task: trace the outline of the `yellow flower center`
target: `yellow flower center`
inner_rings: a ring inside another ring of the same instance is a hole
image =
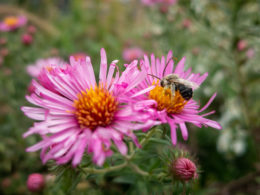
[[[76,108],[75,115],[81,128],[87,127],[91,129],[91,130],[95,130],[97,126],[105,126],[110,125],[114,118],[114,115],[118,107],[118,103],[116,99],[108,90],[103,87],[103,85],[99,85],[98,87],[87,89],[86,91],[82,91],[79,95],[78,93],[78,99],[74,101],[74,107]]]
[[[54,69],[50,66],[45,66],[45,69],[49,72],[50,72]]]
[[[18,18],[13,16],[9,16],[11,17],[7,17],[4,19],[4,23],[8,26],[12,26],[10,27],[17,25],[18,21]]]
[[[184,99],[181,95],[179,91],[175,91],[174,96],[172,93],[170,89],[166,89],[158,85],[152,90],[151,90],[149,94],[149,98],[155,100],[157,103],[157,110],[161,111],[162,110],[166,109],[167,113],[170,114],[179,113],[181,112],[188,101]]]

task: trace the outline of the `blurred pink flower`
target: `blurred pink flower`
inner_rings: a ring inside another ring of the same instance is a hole
[[[0,37],[0,45],[5,45],[7,43],[7,39],[2,37],[1,39]]]
[[[237,47],[238,51],[242,51],[246,48],[248,44],[246,40],[241,40],[237,43]]]
[[[35,34],[37,30],[35,26],[31,25],[29,27],[28,25],[27,31],[28,33],[33,35],[34,34]]]
[[[182,22],[183,29],[184,28],[189,29],[190,28],[192,23],[190,19],[184,19]]]
[[[27,187],[29,191],[34,192],[39,192],[44,189],[45,183],[44,178],[42,174],[36,173],[32,173],[34,174],[30,174],[27,180]]]
[[[12,31],[23,26],[27,23],[27,18],[24,16],[9,16],[2,19],[4,20],[0,22],[0,31]]]
[[[186,182],[192,179],[194,179],[198,178],[197,170],[196,166],[191,160],[187,158],[182,157],[177,159],[173,162],[172,170],[174,174],[174,176],[178,179],[182,181],[186,181]]]
[[[40,74],[43,68],[46,69],[50,69],[51,66],[58,66],[65,67],[68,63],[62,60],[61,58],[57,57],[50,57],[52,58],[41,59],[37,60],[35,64],[28,65],[27,67],[27,71],[30,76],[37,78]]]
[[[253,48],[249,48],[246,53],[246,56],[250,59],[252,59],[255,55],[255,50]]]
[[[85,151],[89,154],[93,154],[93,161],[100,166],[104,163],[105,159],[112,154],[111,145],[112,140],[122,155],[126,155],[127,151],[127,147],[124,141],[124,136],[128,136],[139,146],[133,130],[136,130],[159,124],[159,123],[150,119],[150,114],[137,114],[133,109],[133,101],[129,95],[129,91],[134,88],[144,79],[146,75],[145,71],[137,71],[137,61],[133,61],[120,76],[116,65],[117,60],[113,61],[108,68],[105,50],[101,48],[101,59],[99,77],[99,82],[96,81],[94,72],[90,57],[86,57],[86,61],[76,61],[74,57],[70,57],[70,63],[65,70],[60,66],[53,67],[52,71],[45,71],[45,75],[53,86],[53,90],[49,90],[37,82],[33,81],[35,92],[29,96],[26,96],[27,100],[38,107],[21,107],[22,111],[30,118],[41,121],[34,124],[24,135],[24,138],[32,134],[36,133],[41,135],[43,140],[27,149],[28,152],[34,152],[42,148],[41,157],[44,164],[51,159],[55,160],[60,165],[71,161],[74,167],[79,164]],[[112,77],[116,68],[115,78]]]
[[[130,62],[137,59],[141,58],[144,54],[144,51],[142,49],[135,47],[131,48],[125,48],[123,51],[123,58],[126,62]]]
[[[23,34],[21,38],[22,43],[25,45],[30,45],[33,41],[33,37],[29,34]]]
[[[204,114],[199,114],[202,112],[209,106],[216,96],[215,92],[206,105],[201,108],[199,104],[193,99],[185,100],[177,89],[173,95],[172,92],[169,88],[166,89],[159,85],[160,80],[165,76],[174,73],[180,78],[194,83],[193,91],[202,84],[207,77],[208,73],[201,75],[198,73],[192,73],[190,67],[186,72],[184,69],[185,61],[186,61],[185,57],[180,60],[175,69],[173,60],[172,51],[170,51],[165,59],[164,55],[161,59],[155,57],[152,53],[151,58],[150,62],[148,56],[144,55],[144,60],[141,60],[140,65],[142,71],[146,71],[147,75],[146,79],[141,82],[136,88],[131,91],[134,93],[141,90],[148,92],[145,94],[134,97],[138,99],[140,107],[139,107],[141,112],[149,112],[154,118],[162,123],[168,123],[171,128],[171,134],[172,142],[175,146],[177,142],[177,135],[176,130],[179,125],[184,140],[188,140],[188,131],[185,123],[191,123],[198,127],[206,126],[210,126],[217,129],[223,128],[215,121],[205,118],[204,117],[214,113],[214,110]]]
[[[0,56],[0,66],[2,66],[4,60],[2,56]]]
[[[0,56],[4,57],[9,55],[9,50],[6,48],[2,48],[0,51]]]

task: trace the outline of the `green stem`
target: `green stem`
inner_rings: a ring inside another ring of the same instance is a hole
[[[129,162],[129,166],[137,173],[143,176],[147,176],[150,174],[148,172],[144,171],[137,166],[136,164],[130,163]]]
[[[106,168],[102,169],[88,168],[84,168],[84,171],[88,173],[96,174],[100,174],[100,173],[104,174],[108,172],[115,171],[123,168],[127,166],[128,164],[128,163],[126,160],[124,163],[114,166],[113,166]]]

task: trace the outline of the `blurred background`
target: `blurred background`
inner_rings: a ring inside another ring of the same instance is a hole
[[[0,21],[3,22],[6,17],[23,15],[28,19],[27,23],[13,31],[5,32],[0,32],[0,184],[0,194],[30,194],[26,186],[26,181],[29,174],[36,172],[43,174],[47,182],[42,194],[67,194],[65,184],[58,184],[54,182],[55,177],[40,161],[39,153],[26,153],[25,149],[37,141],[39,137],[35,136],[23,139],[22,134],[32,125],[32,121],[24,116],[20,109],[21,105],[28,105],[24,97],[27,93],[31,78],[26,71],[26,66],[33,64],[40,58],[59,57],[65,61],[69,61],[69,55],[90,55],[96,72],[98,74],[100,57],[100,48],[105,47],[109,62],[119,58],[122,71],[123,64],[133,59],[142,57],[144,53],[149,54],[153,53],[159,57],[172,50],[177,63],[183,56],[187,57],[186,68],[192,67],[194,72],[209,72],[209,77],[195,93],[194,98],[204,105],[214,92],[219,93],[210,108],[217,112],[209,118],[216,120],[223,126],[223,130],[219,131],[209,128],[200,129],[190,125],[189,130],[190,136],[188,142],[178,139],[193,156],[199,166],[200,172],[199,178],[194,184],[192,194],[260,194],[260,173],[259,154],[260,132],[260,63],[260,0],[254,0],[184,0],[156,3],[143,0],[98,0],[92,1],[76,0],[1,0],[0,7]],[[113,175],[99,177],[91,181],[81,177],[73,189],[73,193],[82,194],[173,194],[168,185],[144,180],[139,177],[128,177],[114,179]]]

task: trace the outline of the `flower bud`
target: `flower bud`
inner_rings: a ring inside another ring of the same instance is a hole
[[[27,187],[29,191],[33,192],[37,192],[41,191],[44,187],[45,183],[43,175],[38,173],[32,173],[34,174],[30,174],[27,180]]]
[[[33,41],[33,37],[29,34],[26,34],[22,35],[21,39],[22,37],[22,43],[25,45],[30,45]]]
[[[173,166],[172,169],[175,177],[180,180],[183,181],[188,181],[192,179],[196,179],[198,176],[196,171],[197,171],[196,165],[190,160],[186,158],[182,157],[177,159],[173,162]]]

